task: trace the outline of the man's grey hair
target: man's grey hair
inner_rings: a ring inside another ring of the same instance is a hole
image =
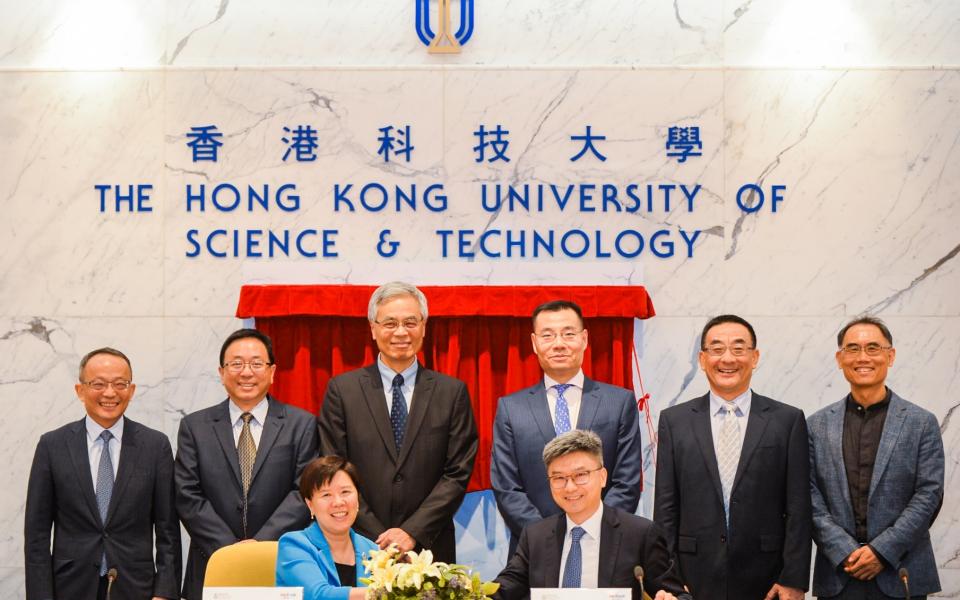
[[[122,359],[127,365],[132,377],[132,366],[128,357],[122,352],[116,349],[109,347],[103,347],[91,351],[83,356],[80,362],[78,379],[83,383],[83,376],[85,368],[89,361],[94,357],[98,355],[110,355]]]
[[[598,460],[601,467],[603,466],[602,443],[600,438],[594,431],[573,429],[554,438],[545,445],[542,455],[543,462],[547,468],[555,460],[566,455],[577,452],[584,452],[594,457]]]
[[[422,319],[426,320],[428,316],[428,307],[426,298],[422,292],[415,286],[411,284],[398,281],[394,281],[382,285],[375,290],[370,299],[368,305],[368,322],[375,322],[378,307],[385,302],[393,298],[400,296],[412,296],[418,301]]]

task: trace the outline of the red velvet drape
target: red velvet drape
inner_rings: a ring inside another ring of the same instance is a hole
[[[584,371],[591,378],[632,389],[631,353],[633,334],[633,319],[653,316],[653,306],[643,287],[541,287],[473,286],[420,287],[428,299],[430,314],[421,359],[425,366],[460,379],[467,383],[480,436],[480,448],[469,491],[489,488],[490,451],[496,403],[500,396],[534,384],[542,373],[532,351],[530,313],[539,303],[556,298],[570,298],[582,306],[590,340],[584,362]],[[273,339],[278,371],[271,391],[277,398],[318,414],[327,383],[332,376],[371,363],[377,355],[366,317],[366,304],[375,286],[244,286],[237,315],[256,318],[257,327]]]

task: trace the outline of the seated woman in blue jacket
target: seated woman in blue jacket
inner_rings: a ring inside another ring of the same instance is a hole
[[[300,492],[315,521],[304,530],[286,533],[280,538],[276,571],[276,586],[304,587],[304,600],[363,600],[365,592],[359,579],[364,573],[362,555],[378,548],[374,542],[354,532],[351,528],[357,516],[359,505],[357,469],[345,459],[335,456],[325,456],[314,460],[303,470],[300,481]]]

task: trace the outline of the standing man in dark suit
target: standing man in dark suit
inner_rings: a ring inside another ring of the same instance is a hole
[[[712,318],[701,331],[699,363],[709,382],[711,393],[662,411],[660,416],[654,520],[664,528],[670,547],[678,554],[682,576],[697,600],[801,600],[808,586],[811,548],[811,518],[807,429],[802,411],[752,392],[749,383],[759,360],[754,329],[747,321],[733,314]]]
[[[601,440],[595,432],[572,430],[549,441],[542,451],[549,489],[562,512],[526,526],[519,539],[517,550],[496,580],[501,585],[497,600],[519,600],[530,597],[530,588],[631,588],[633,600],[641,600],[643,589],[656,600],[690,599],[683,588],[663,534],[653,522],[602,502],[601,491],[606,485],[607,471],[604,467]]]
[[[284,532],[305,528],[311,519],[298,490],[300,473],[317,454],[318,442],[314,415],[267,396],[276,369],[270,337],[254,329],[241,329],[228,336],[220,350],[219,375],[229,397],[215,406],[187,415],[180,423],[175,470],[177,512],[191,538],[182,595],[188,600],[201,600],[207,560],[220,547],[247,540],[277,540]]]
[[[594,381],[584,376],[582,366],[588,338],[579,305],[569,301],[559,300],[540,305],[533,312],[532,345],[545,376],[534,386],[499,399],[495,421],[491,468],[491,482],[499,510],[510,530],[510,555],[514,550],[523,527],[560,511],[547,484],[546,471],[540,455],[545,444],[556,436],[574,428],[595,431],[602,440],[605,464],[610,466],[610,478],[602,493],[605,505],[634,513],[639,503],[642,462],[638,411],[633,393],[626,389]]]
[[[102,347],[83,356],[75,391],[87,411],[86,418],[42,435],[37,447],[28,484],[25,517],[26,600],[104,599],[110,587],[113,600],[177,599],[181,568],[180,530],[174,507],[172,451],[167,436],[122,416],[135,392],[129,359],[120,351]],[[53,549],[51,554],[51,526],[54,532]]]
[[[426,298],[414,285],[393,281],[376,289],[368,304],[368,321],[380,353],[375,364],[337,376],[329,381],[319,419],[322,453],[343,456],[353,463],[361,474],[359,487],[361,502],[356,524],[358,531],[384,548],[393,542],[403,551],[424,548],[432,550],[435,560],[455,563],[454,516],[464,497],[478,448],[478,436],[466,385],[461,381],[422,367],[415,356],[422,346],[428,312]]]
[[[845,398],[816,412],[809,420],[813,519],[813,536],[818,548],[814,572],[813,594],[821,598],[860,600],[905,596],[900,571],[908,577],[911,598],[922,598],[941,589],[929,529],[942,503],[944,490],[944,451],[939,425],[934,415],[896,395],[884,383],[895,358],[891,332],[881,320],[864,316],[847,324],[839,333],[836,361],[850,385],[850,392]]]

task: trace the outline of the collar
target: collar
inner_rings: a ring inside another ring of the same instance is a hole
[[[390,367],[383,362],[381,357],[378,353],[377,366],[384,384],[385,389],[391,389],[393,380],[397,373]],[[412,364],[401,372],[399,374],[403,376],[404,382],[404,387],[408,386],[412,387],[415,382],[419,367],[418,361],[414,360]]]
[[[88,438],[88,442],[92,443],[96,441],[104,430],[107,429],[98,424],[88,415],[85,418],[85,426]],[[118,442],[122,442],[122,438],[124,427],[125,418],[121,415],[115,424],[108,429],[115,438]]]
[[[846,400],[846,409],[855,411],[859,408],[863,408],[864,412],[872,412],[888,406],[891,400],[892,392],[889,387],[886,387],[886,393],[884,399],[881,401],[868,407],[861,407],[854,399],[852,395],[848,393]]]
[[[601,531],[603,512],[603,503],[600,501],[595,512],[582,523],[578,525],[572,521],[569,515],[565,515],[567,525],[566,534],[568,537],[573,527],[580,527],[594,540],[599,540]]]
[[[731,401],[736,406],[735,414],[738,416],[749,416],[750,408],[752,401],[752,390],[750,388],[742,394],[738,396]],[[709,395],[710,409],[711,416],[716,416],[721,410],[723,406],[727,401],[717,395],[711,390]]]
[[[250,412],[257,423],[263,427],[269,407],[268,396],[265,396]],[[244,411],[237,406],[231,398],[228,403],[228,405],[231,425],[235,425],[240,418]]]
[[[565,383],[576,387],[581,390],[583,389],[585,377],[581,368],[577,374]],[[545,374],[544,374],[544,384],[546,390],[560,383]]]

